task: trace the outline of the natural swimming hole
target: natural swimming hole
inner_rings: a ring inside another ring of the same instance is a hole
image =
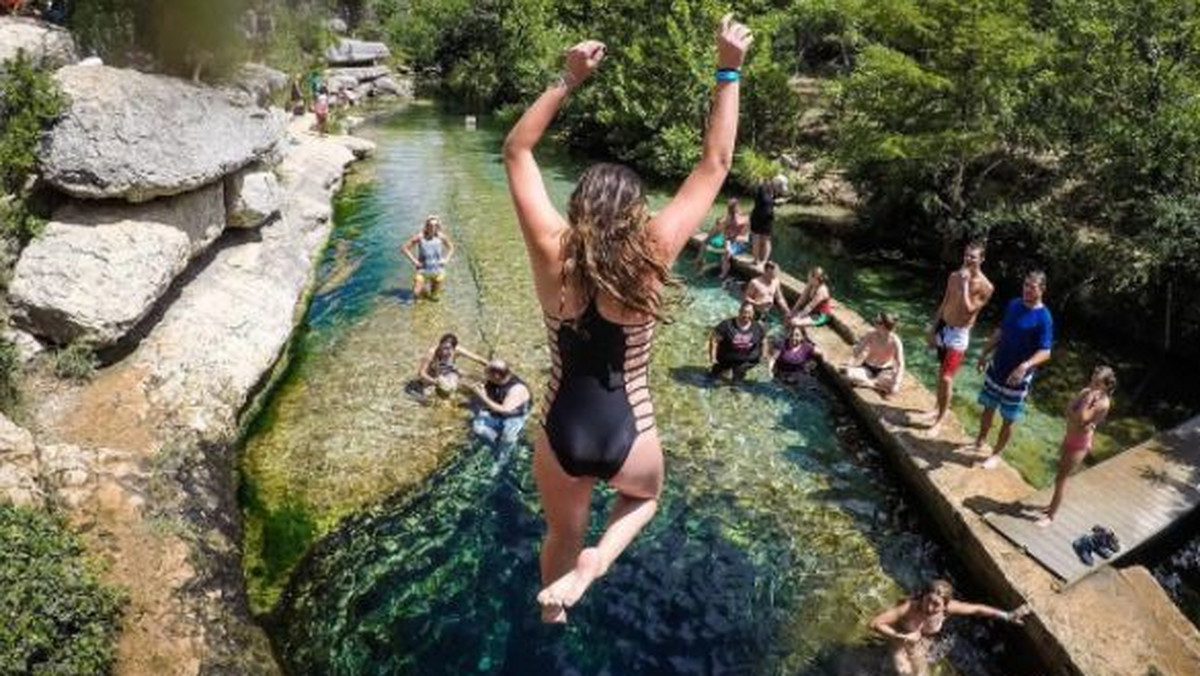
[[[817,380],[786,389],[757,372],[741,387],[712,387],[702,378],[707,329],[736,310],[736,299],[710,280],[688,277],[687,303],[658,337],[651,377],[669,478],[659,513],[640,539],[572,613],[568,627],[543,627],[536,612],[537,550],[543,528],[525,444],[510,465],[493,478],[491,455],[467,439],[467,413],[451,401],[425,405],[403,394],[421,356],[444,331],[455,331],[466,347],[506,359],[540,398],[547,375],[546,339],[499,161],[499,133],[486,127],[467,131],[459,118],[417,105],[363,132],[380,143],[377,155],[339,197],[336,228],[290,367],[247,436],[242,461],[245,567],[251,594],[286,669],[292,674],[711,674],[877,674],[884,654],[866,631],[866,621],[930,576],[948,576],[973,593],[841,403]],[[429,213],[439,213],[460,250],[439,303],[410,302],[410,270],[398,249]],[[1018,657],[1008,629],[986,621],[955,621],[942,637],[940,673],[1005,674]],[[553,197],[562,204],[580,165],[550,153],[542,165]],[[609,494],[596,494],[592,529],[601,528]]]

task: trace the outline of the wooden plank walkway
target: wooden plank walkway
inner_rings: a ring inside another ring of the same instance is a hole
[[[1102,566],[1114,563],[1155,537],[1200,506],[1200,416],[1171,431],[1075,475],[1068,481],[1065,500],[1054,523],[1044,529],[1035,524],[1038,510],[1049,503],[1053,488],[1038,491],[1023,502],[1028,511],[991,512],[985,515],[986,521],[1068,585]],[[1085,565],[1073,551],[1071,543],[1097,524],[1111,528],[1121,542],[1122,550],[1107,562],[1097,557],[1092,567]]]

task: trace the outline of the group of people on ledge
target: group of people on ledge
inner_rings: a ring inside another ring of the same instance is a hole
[[[701,157],[674,197],[661,210],[651,213],[641,179],[626,166],[604,163],[592,165],[581,176],[563,215],[550,199],[533,151],[568,97],[588,80],[605,58],[605,44],[589,40],[567,49],[563,73],[524,113],[504,140],[503,159],[515,212],[527,248],[535,296],[543,311],[552,365],[541,426],[533,446],[532,467],[547,527],[539,554],[542,587],[536,597],[544,623],[562,623],[591,586],[604,575],[656,514],[665,468],[648,373],[656,327],[666,314],[662,290],[679,283],[669,272],[721,191],[732,163],[738,120],[740,67],[752,39],[748,28],[724,16],[717,32],[717,70]],[[822,269],[812,269],[797,301],[789,305],[782,296],[777,267],[770,262],[773,210],[781,185],[773,181],[758,190],[755,213],[744,220],[733,202],[715,231],[722,234],[722,272],[728,274],[746,225],[752,233],[751,249],[762,274],[747,285],[737,317],[721,323],[708,343],[712,375],[742,378],[765,355],[776,377],[801,377],[821,356],[809,332],[833,320],[833,297]],[[1050,314],[1041,302],[1046,276],[1030,273],[1022,296],[1009,304],[1003,322],[988,341],[978,365],[989,373],[980,401],[986,410],[977,445],[982,448],[997,408],[1004,421],[995,454],[1002,451],[1021,412],[1036,368],[1048,359],[1053,335]],[[456,356],[487,365],[487,383],[467,388],[482,405],[474,427],[484,438],[513,441],[529,409],[530,390],[504,366],[461,349],[453,336],[446,336],[423,359],[419,375],[425,387],[451,392],[461,389]],[[1011,611],[954,601],[949,584],[938,582],[875,618],[870,626],[892,643],[895,668],[902,674],[926,673],[924,646],[950,615],[979,615],[1019,622],[1027,610]],[[993,291],[980,269],[984,249],[971,245],[943,298],[929,340],[940,351],[944,394],[924,424],[936,432],[946,414],[953,377],[967,350],[970,329]],[[881,312],[872,331],[859,342],[843,373],[885,395],[895,394],[904,381],[904,352],[892,315]],[[435,294],[452,249],[430,222],[404,248],[417,271],[415,290]],[[1081,393],[1072,430],[1092,429],[1108,408],[1107,380],[1099,380],[1101,391],[1090,387]],[[594,486],[603,480],[616,494],[599,539],[588,545]],[[768,347],[765,327],[758,316],[774,308],[784,316],[784,337]],[[1071,449],[1080,446],[1091,433],[1071,436]]]

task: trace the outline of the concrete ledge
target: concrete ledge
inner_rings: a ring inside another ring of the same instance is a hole
[[[1117,569],[1105,567],[1064,591],[1055,577],[984,522],[979,513],[1007,507],[1036,492],[1008,465],[989,471],[973,467],[980,458],[960,449],[971,441],[951,412],[938,438],[925,438],[901,424],[911,413],[932,409],[935,397],[913,378],[906,378],[900,392],[885,399],[871,390],[853,387],[837,374],[834,366],[850,358],[852,341],[871,327],[849,308],[838,306],[827,329],[809,330],[828,360],[822,368],[829,381],[877,439],[912,492],[972,575],[999,605],[1013,606],[1026,601],[1034,611],[1024,628],[1050,673],[1095,676],[1200,676],[1200,634],[1144,567]],[[783,281],[785,295],[793,299],[804,286],[798,279],[785,273]],[[741,276],[755,275],[749,256],[739,256],[732,267]],[[693,247],[703,246],[702,234],[692,239]]]

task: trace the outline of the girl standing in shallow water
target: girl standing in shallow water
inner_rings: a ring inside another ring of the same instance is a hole
[[[654,515],[663,481],[663,460],[648,387],[648,368],[655,321],[661,318],[661,289],[673,283],[669,268],[707,214],[731,167],[737,128],[740,67],[751,39],[748,28],[724,16],[717,37],[719,71],[701,159],[669,204],[659,214],[650,215],[641,180],[627,167],[598,163],[585,171],[571,197],[566,220],[557,212],[546,191],[533,151],[568,95],[591,75],[604,57],[606,46],[593,40],[577,44],[567,52],[564,75],[527,110],[505,139],[504,158],[510,189],[530,259],[537,296],[545,316],[553,362],[542,431],[535,442],[533,468],[548,526],[540,557],[543,588],[537,596],[544,622],[566,622],[566,614],[596,578],[601,577]],[[618,493],[604,533],[595,547],[582,547],[590,516],[591,493],[597,479],[607,481]]]
[[[1117,383],[1114,371],[1109,366],[1100,366],[1094,370],[1089,383],[1066,407],[1067,429],[1060,448],[1060,457],[1053,496],[1050,503],[1036,525],[1047,527],[1051,525],[1062,503],[1067,479],[1082,463],[1091,450],[1095,428],[1105,419],[1111,407],[1111,393],[1115,390]]]

